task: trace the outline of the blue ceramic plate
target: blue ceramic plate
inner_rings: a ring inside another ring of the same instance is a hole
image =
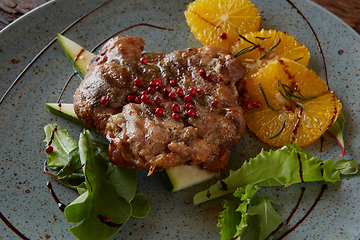
[[[0,154],[1,158],[0,179],[0,211],[14,226],[30,239],[74,239],[68,229],[72,224],[67,223],[47,190],[46,183],[50,179],[43,171],[43,164],[45,160],[43,127],[47,124],[56,122],[63,128],[67,128],[74,138],[78,138],[81,129],[74,125],[49,113],[45,107],[45,102],[55,102],[67,79],[73,71],[56,41],[33,63],[6,96],[0,106]],[[134,28],[123,33],[140,36],[147,42],[146,50],[167,52],[200,45],[190,32],[183,13],[189,1],[141,0],[126,1],[112,0],[71,27],[64,35],[89,49],[107,37],[120,30],[139,23],[148,23],[173,29],[173,31],[162,30],[143,26]],[[221,200],[213,201],[199,205],[193,205],[192,198],[195,193],[206,188],[211,182],[175,193],[169,193],[158,173],[146,178],[146,173],[140,172],[138,190],[146,195],[151,202],[152,210],[146,219],[131,219],[113,239],[220,239],[219,230],[216,226],[218,214],[221,210]],[[335,16],[310,1],[294,0],[295,4],[310,22],[318,37],[325,56],[330,88],[334,90],[343,104],[342,112],[347,120],[345,130],[347,149],[345,159],[360,159],[360,136],[359,132],[360,118],[359,104],[360,92],[360,38],[358,34]],[[21,18],[0,32],[0,96],[2,96],[25,67],[56,35],[77,19],[105,1],[103,0],[60,0],[52,1]],[[286,239],[360,239],[360,179],[358,175],[343,179],[342,183],[330,184],[318,205],[305,221],[290,234]],[[324,70],[315,38],[304,20],[286,0],[252,0],[259,9],[263,19],[262,28],[268,29],[272,28],[287,32],[307,46],[311,53],[310,67],[324,79]],[[271,188],[263,190],[262,194],[281,202],[275,207],[284,218],[294,207],[300,194],[301,187],[306,186],[304,198],[290,225],[295,224],[308,210],[320,191],[322,183],[294,185],[285,189],[279,188]],[[256,155],[261,148],[270,149],[266,145],[258,141],[253,134],[246,132],[238,145],[231,149],[232,153],[229,169],[237,169],[242,161]],[[340,149],[334,140],[326,132],[322,144],[319,140],[305,150],[322,159],[339,160]],[[69,203],[75,198],[77,194],[52,180],[54,188],[62,202]],[[75,77],[63,95],[62,102],[71,102],[73,93],[80,81]],[[16,234],[0,221],[0,239],[17,239]],[[244,239],[255,239],[256,230],[254,226],[244,234]]]

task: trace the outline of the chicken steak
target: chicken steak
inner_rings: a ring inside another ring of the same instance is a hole
[[[215,46],[208,46],[175,51],[171,53],[142,53],[145,43],[143,39],[135,36],[119,36],[108,41],[101,49],[98,54],[92,61],[81,84],[74,94],[74,108],[78,117],[91,127],[95,129],[109,141],[109,152],[113,163],[126,168],[149,169],[149,175],[155,170],[160,170],[182,165],[198,165],[202,168],[217,172],[225,169],[230,155],[227,147],[236,145],[239,141],[245,128],[242,109],[239,105],[239,96],[238,91],[243,85],[243,77],[245,70],[240,61],[227,53],[225,49]]]

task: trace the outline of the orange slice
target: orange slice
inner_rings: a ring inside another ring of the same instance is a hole
[[[248,0],[197,0],[188,5],[185,15],[187,22],[195,36],[203,45],[216,45],[224,47],[229,50],[231,45],[235,42],[238,37],[236,30],[236,27],[241,35],[247,32],[258,31],[261,21],[259,10]]]
[[[244,66],[250,70],[247,75],[247,77],[257,71],[259,68],[264,66],[270,62],[278,59],[282,57],[296,61],[307,68],[310,57],[309,50],[292,36],[286,33],[274,30],[266,30],[262,29],[261,31],[253,32],[243,35],[247,40],[255,44],[254,45],[241,38],[236,41],[230,49],[231,54],[235,56],[241,51],[245,50],[246,53],[236,57],[241,60]],[[260,46],[248,52],[244,49],[249,49],[256,45]]]
[[[244,115],[246,123],[250,130],[256,134],[263,142],[275,147],[282,147],[285,143],[290,144],[294,142],[302,148],[316,141],[338,118],[342,105],[338,100],[334,92],[328,90],[328,87],[324,80],[317,76],[315,72],[294,61],[283,58],[280,58],[259,69],[258,71],[247,79],[246,86],[247,97],[244,104]],[[298,97],[288,97],[282,87],[281,83],[288,86],[284,89]],[[260,101],[261,105],[257,108],[249,109],[255,101]],[[294,103],[302,103],[302,107]],[[261,92],[260,84],[264,93]],[[281,92],[278,85],[280,85]]]

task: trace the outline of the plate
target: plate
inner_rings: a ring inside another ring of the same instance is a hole
[[[49,113],[45,107],[45,102],[56,102],[65,83],[73,71],[56,41],[38,57],[7,94],[0,106],[1,148],[0,211],[14,226],[30,239],[74,239],[68,229],[72,224],[67,223],[47,189],[46,182],[51,180],[55,191],[62,202],[69,203],[76,197],[76,193],[50,179],[43,171],[43,164],[45,160],[43,127],[47,124],[57,122],[61,128],[67,128],[74,138],[78,138],[82,129]],[[110,35],[135,24],[146,23],[173,29],[172,31],[143,26],[133,28],[123,33],[142,37],[147,42],[145,50],[167,52],[200,45],[190,32],[183,13],[189,1],[141,0],[126,1],[112,0],[82,19],[63,34],[89,49]],[[221,199],[193,206],[192,199],[193,195],[209,186],[212,182],[197,186],[175,193],[170,193],[159,175],[155,174],[148,178],[144,172],[140,172],[138,190],[148,197],[152,206],[150,214],[144,219],[131,219],[113,239],[220,239],[219,230],[216,226],[218,214],[222,210]],[[359,132],[360,118],[359,106],[360,90],[360,36],[334,15],[310,1],[294,0],[295,4],[310,22],[320,42],[325,57],[330,89],[334,90],[343,104],[342,112],[347,120],[345,130],[347,149],[345,159],[360,159],[360,136]],[[50,2],[22,17],[0,32],[0,97],[4,94],[14,80],[28,64],[56,35],[79,18],[106,1],[104,0],[60,0]],[[314,210],[304,222],[289,235],[287,239],[360,239],[360,179],[358,175],[342,179],[342,183],[331,184]],[[268,29],[273,28],[287,32],[307,46],[311,53],[310,67],[324,79],[325,74],[315,37],[304,20],[286,0],[252,0],[260,11],[263,19],[262,28]],[[305,194],[299,209],[293,219],[293,224],[306,213],[320,191],[322,183],[292,185],[287,188],[267,188],[261,193],[281,202],[275,207],[285,219],[297,202],[301,187],[306,186]],[[232,155],[228,169],[237,169],[245,159],[255,156],[261,148],[270,149],[247,131],[238,145],[231,149]],[[340,149],[334,140],[326,133],[323,138],[305,149],[318,158],[339,160]],[[81,80],[73,78],[62,97],[62,102],[71,102],[73,93]],[[0,239],[17,239],[16,234],[0,221]],[[253,239],[257,229],[253,228],[245,233],[244,239]]]

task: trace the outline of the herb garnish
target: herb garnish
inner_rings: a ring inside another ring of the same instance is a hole
[[[259,86],[259,87],[264,98],[267,105],[271,110],[276,111],[280,111],[282,114],[284,120],[283,121],[282,127],[281,127],[280,131],[273,136],[268,139],[271,139],[278,137],[281,134],[284,129],[286,125],[286,117],[285,113],[281,110],[273,108],[270,104],[267,98],[262,86],[260,82],[259,83],[258,82]]]

